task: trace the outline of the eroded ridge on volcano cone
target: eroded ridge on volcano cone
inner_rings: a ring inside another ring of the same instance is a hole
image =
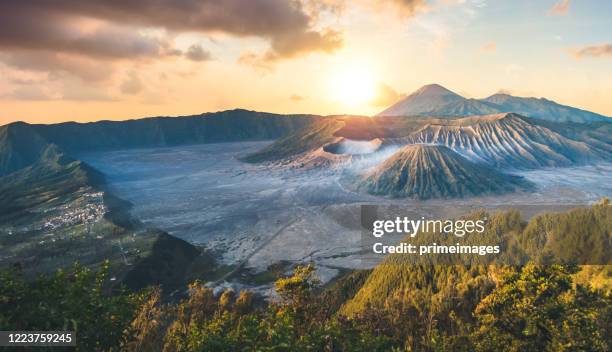
[[[544,167],[557,167],[583,164],[609,157],[607,152],[585,142],[571,139],[538,124],[532,123],[529,119],[513,113],[505,113],[492,115],[468,117],[455,120],[429,124],[407,137],[394,142],[404,144],[434,144],[445,145],[464,156],[473,161],[484,162],[492,166],[516,169],[530,169]]]
[[[415,144],[405,146],[381,164],[361,177],[357,182],[357,188],[375,195],[387,195],[395,197],[413,197],[422,199],[437,198],[450,198],[492,194],[498,194],[530,189],[531,185],[520,177],[516,176],[503,174],[485,165],[471,162],[446,146],[438,145]]]

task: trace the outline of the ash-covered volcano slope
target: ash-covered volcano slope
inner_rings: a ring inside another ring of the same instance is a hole
[[[560,167],[590,163],[610,157],[609,148],[583,140],[569,138],[553,130],[533,122],[527,118],[513,113],[505,113],[492,115],[470,117],[454,120],[438,120],[427,124],[417,131],[404,138],[387,140],[387,143],[410,144],[433,144],[444,145],[474,161],[481,162],[497,167],[516,169],[531,169],[543,167]]]
[[[450,198],[483,195],[488,194],[499,194],[530,189],[531,185],[520,177],[503,174],[485,165],[471,162],[446,146],[436,145],[413,144],[404,147],[382,163],[357,180],[356,188],[377,195],[389,195],[395,197],[411,197],[423,199],[438,198]]]
[[[535,169],[545,167],[562,167],[595,163],[612,160],[612,122],[595,122],[586,124],[553,122],[529,118],[513,113],[498,114],[455,118],[391,117],[328,117],[317,121],[302,129],[279,140],[245,159],[250,162],[277,161],[289,162],[298,160],[317,158],[338,159],[343,151],[351,148],[337,148],[345,144],[350,144],[356,141],[380,145],[376,150],[382,150],[389,146],[401,146],[411,144],[433,144],[444,145],[472,161],[486,164],[501,169]]]

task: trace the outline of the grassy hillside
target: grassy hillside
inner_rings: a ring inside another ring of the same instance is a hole
[[[33,164],[40,159],[50,145],[50,143],[41,136],[28,124],[18,122],[7,125],[0,126],[0,177],[8,174]]]

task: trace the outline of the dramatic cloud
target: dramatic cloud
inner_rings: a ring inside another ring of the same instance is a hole
[[[374,106],[381,107],[386,107],[391,105],[395,103],[405,96],[404,94],[400,94],[390,86],[384,83],[379,83],[376,90],[374,97],[370,103]]]
[[[612,57],[612,44],[601,44],[603,45],[589,46],[579,49],[573,49],[569,51],[577,58],[580,59],[586,57]]]
[[[65,16],[49,12],[44,9],[30,8],[26,6],[11,6],[14,2],[0,2],[0,48],[16,51],[22,50],[49,51],[63,53],[78,54],[94,58],[113,59],[163,56],[175,53],[170,48],[170,43],[162,39],[139,34],[134,28],[115,25],[100,25],[93,29],[87,28],[87,22],[72,20]]]
[[[209,52],[204,50],[200,45],[191,45],[185,54],[186,57],[191,60],[197,62],[210,60],[211,56]]]
[[[218,32],[245,37],[253,36],[267,39],[271,44],[271,51],[267,56],[271,58],[292,57],[312,51],[328,51],[339,46],[338,33],[331,31],[320,32],[313,29],[313,16],[305,12],[299,2],[282,0],[142,0],[120,1],[108,0],[94,1],[72,0],[32,0],[27,2],[9,1],[0,2],[0,46],[18,48],[32,48],[79,52],[84,54],[113,57],[161,55],[175,53],[164,40],[144,36],[133,30],[129,31],[116,29],[119,23],[123,28],[159,28],[174,32]],[[95,19],[111,27],[88,33],[81,31],[78,20]]]
[[[308,31],[300,33],[288,33],[279,36],[276,40],[272,42],[271,50],[266,54],[264,58],[269,61],[279,60],[278,59],[295,57],[310,52],[320,51],[322,52],[331,53],[342,46],[342,38],[339,32],[331,30],[327,30],[323,32]]]
[[[569,11],[569,6],[570,0],[559,0],[558,2],[554,4],[552,8],[549,10],[548,14],[552,16],[564,16],[568,15]]]

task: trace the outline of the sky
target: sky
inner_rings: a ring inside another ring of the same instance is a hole
[[[545,97],[560,103],[612,116],[612,2],[604,0],[497,1],[489,0],[112,0],[87,1],[79,0],[3,0],[0,4],[0,125],[20,120],[32,123],[53,123],[67,121],[119,120],[152,116],[180,116],[238,108],[278,113],[349,114],[374,115],[425,84],[438,83],[466,97],[480,99],[499,92],[520,96]]]

